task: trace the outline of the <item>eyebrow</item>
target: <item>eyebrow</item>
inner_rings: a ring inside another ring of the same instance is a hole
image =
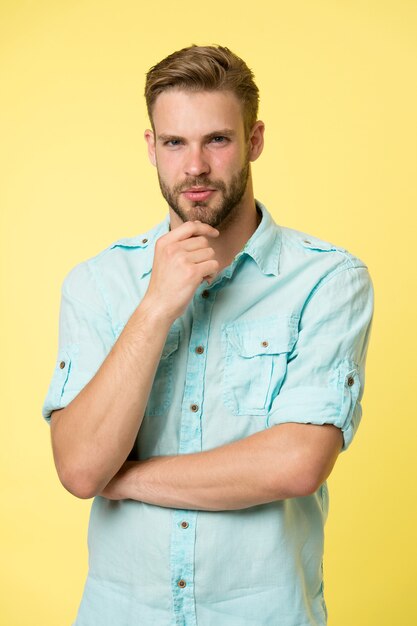
[[[203,137],[204,140],[219,136],[224,136],[230,138],[235,136],[237,134],[231,129],[222,129],[220,130],[216,130],[205,135]],[[176,135],[161,134],[157,136],[158,141],[182,140],[186,138]]]

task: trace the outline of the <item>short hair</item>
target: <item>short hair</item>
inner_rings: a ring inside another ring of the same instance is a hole
[[[243,60],[226,47],[218,46],[199,46],[194,44],[171,54],[152,67],[146,74],[145,95],[147,110],[153,128],[152,110],[158,96],[164,91],[175,88],[187,91],[231,91],[238,99],[242,105],[245,134],[247,138],[257,118],[259,102],[259,91],[254,81],[254,75]]]

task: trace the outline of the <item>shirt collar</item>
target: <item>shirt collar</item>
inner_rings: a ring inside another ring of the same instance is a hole
[[[282,235],[280,227],[276,224],[271,215],[264,205],[260,201],[255,200],[257,208],[262,214],[262,219],[258,227],[235,258],[236,261],[241,255],[246,254],[252,257],[257,264],[260,270],[265,274],[272,274],[276,276],[279,274],[279,261]]]

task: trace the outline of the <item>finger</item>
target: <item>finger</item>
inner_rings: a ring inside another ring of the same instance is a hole
[[[189,252],[186,257],[188,262],[195,263],[200,263],[214,258],[214,252],[212,248],[201,248],[194,251]]]
[[[210,245],[207,237],[202,235],[196,235],[180,242],[180,245],[182,249],[187,251],[191,251],[204,248]]]
[[[216,237],[220,234],[217,229],[207,224],[203,223],[199,221],[187,221],[167,233],[167,237],[168,237],[173,241],[179,241],[190,238],[195,236],[202,235],[212,237]]]
[[[205,280],[208,277],[214,278],[218,274],[220,265],[218,261],[214,259],[204,261],[198,264],[198,267],[202,274]]]

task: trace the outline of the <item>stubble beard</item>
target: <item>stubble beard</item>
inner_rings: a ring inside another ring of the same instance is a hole
[[[160,176],[158,170],[158,179],[162,195],[170,207],[179,217],[183,222],[187,221],[198,220],[211,226],[217,228],[221,225],[224,227],[232,222],[237,216],[240,203],[246,190],[249,176],[250,165],[249,158],[246,158],[245,163],[241,170],[233,176],[228,186],[221,180],[212,180],[203,176],[188,179],[170,189]],[[193,201],[189,202],[190,206],[187,210],[183,210],[179,202],[183,191],[191,187],[195,187],[200,186],[218,190],[221,194],[221,198],[217,203],[210,206],[210,201]]]

